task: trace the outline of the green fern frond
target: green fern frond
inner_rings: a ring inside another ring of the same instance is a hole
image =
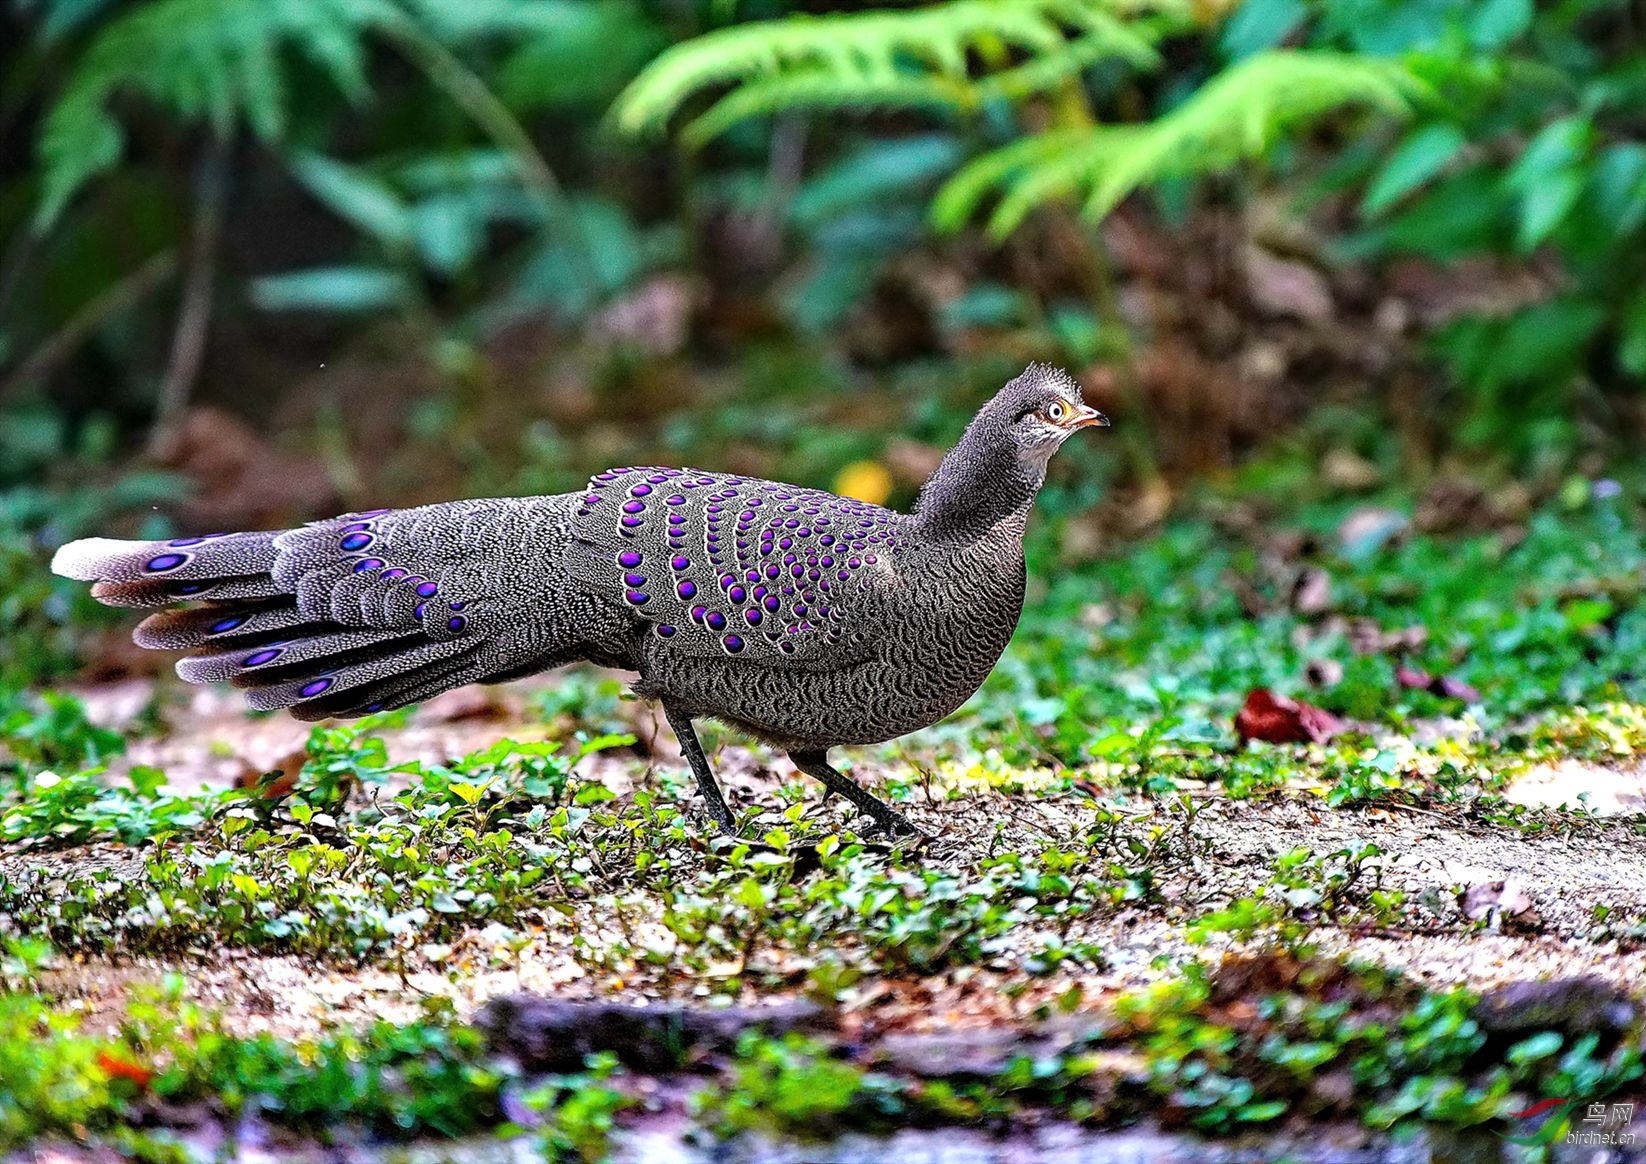
[[[361,28],[399,13],[388,0],[155,0],[116,19],[101,31],[69,76],[65,89],[45,119],[37,150],[45,172],[37,226],[49,226],[84,181],[115,164],[124,141],[123,129],[107,106],[116,92],[135,92],[189,120],[204,120],[222,133],[242,119],[262,138],[275,138],[285,124],[285,91],[280,53],[289,47],[305,55],[347,95],[358,97],[366,88]]]
[[[618,125],[629,133],[660,129],[692,94],[727,83],[738,86],[686,130],[690,140],[701,143],[744,117],[800,106],[859,104],[940,104],[968,110],[995,94],[1017,96],[1044,89],[1101,59],[1120,58],[1147,67],[1157,61],[1152,43],[1168,30],[1189,26],[1193,14],[1188,0],[953,0],[922,9],[793,17],[721,30],[671,48],[655,60],[620,96],[614,110]],[[968,54],[1002,62],[1013,50],[1028,54],[1030,60],[976,80],[969,75]]]
[[[124,131],[109,106],[116,94],[135,93],[187,121],[203,121],[223,134],[242,122],[265,141],[277,141],[285,132],[287,53],[308,59],[350,100],[360,100],[367,92],[366,61],[371,36],[392,31],[449,46],[483,37],[554,38],[584,16],[579,0],[150,0],[106,24],[71,71],[58,99],[45,118],[37,149],[44,175],[36,228],[47,228],[85,181],[116,164],[124,144]]]
[[[977,159],[948,182],[933,204],[934,222],[952,230],[970,218],[990,191],[1001,190],[1001,202],[990,217],[989,230],[998,237],[1009,234],[1031,210],[1051,200],[1078,194],[1089,219],[1102,218],[1138,187],[1170,177],[1222,172],[1245,160],[1261,158],[1280,137],[1304,123],[1346,106],[1367,106],[1397,117],[1409,114],[1414,103],[1433,95],[1428,86],[1395,60],[1347,54],[1278,50],[1254,55],[1215,77],[1175,110],[1150,123],[1057,131],[1031,137]]]
[[[973,217],[978,207],[990,193],[1025,175],[1041,172],[1086,147],[1096,129],[1084,127],[1051,131],[1025,137],[973,160],[947,181],[938,191],[931,208],[931,219],[940,229],[958,230]]]
[[[752,117],[797,109],[890,106],[909,108],[949,109],[967,103],[963,85],[942,76],[841,77],[818,71],[759,80],[743,85],[716,102],[710,109],[690,122],[681,132],[681,142],[692,149],[700,148],[737,123]]]
[[[1020,65],[985,78],[976,85],[977,102],[995,97],[1018,99],[1055,88],[1061,82],[1104,60],[1118,58],[1142,72],[1159,67],[1160,59],[1152,42],[1169,27],[1149,21],[1130,26],[1109,16],[1094,20],[1094,34],[1069,42],[1054,51],[1035,56]]]

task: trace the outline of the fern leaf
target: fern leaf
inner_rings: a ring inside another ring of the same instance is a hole
[[[374,23],[403,17],[391,0],[155,0],[114,19],[97,35],[70,75],[57,102],[46,116],[37,149],[44,172],[36,228],[49,226],[83,182],[117,162],[125,139],[121,127],[107,106],[116,93],[132,91],[189,119],[205,120],[223,133],[243,118],[260,137],[277,138],[285,125],[285,105],[279,54],[289,46],[306,55],[346,93],[364,89],[363,30]]]
[[[1151,23],[1133,27],[1101,14],[1093,14],[1102,17],[1094,21],[1088,35],[983,80],[978,86],[979,98],[1001,97],[1018,99],[1054,88],[1064,80],[1106,59],[1117,58],[1144,72],[1158,68],[1161,60],[1152,43],[1165,30]]]
[[[974,216],[978,207],[993,190],[1005,186],[1014,178],[1026,172],[1038,172],[1086,145],[1093,130],[1087,127],[1046,132],[1026,137],[983,155],[968,164],[942,186],[935,197],[930,212],[934,225],[945,230],[958,230]]]
[[[998,237],[1009,234],[1031,210],[1051,200],[1078,194],[1088,217],[1099,220],[1137,188],[1168,177],[1222,172],[1245,160],[1261,158],[1280,137],[1304,123],[1346,106],[1372,107],[1392,116],[1407,116],[1415,103],[1433,96],[1428,86],[1395,60],[1329,52],[1278,50],[1251,56],[1212,79],[1179,107],[1150,123],[1057,131],[1030,137],[977,159],[948,182],[933,204],[933,220],[951,230],[970,218],[990,191],[1000,190],[1001,200],[990,218],[989,230]]]
[[[795,106],[862,104],[938,103],[969,110],[996,93],[1018,96],[1045,88],[1100,59],[1115,57],[1146,65],[1155,62],[1152,42],[1169,29],[1188,27],[1194,18],[1190,0],[950,0],[922,9],[790,17],[720,30],[673,47],[659,56],[620,96],[613,110],[618,125],[631,134],[660,129],[692,94],[728,83],[736,87],[688,131],[693,141],[702,142],[741,118]],[[1014,50],[1028,55],[1029,61],[974,81],[968,63],[971,54],[998,61]]]
[[[311,61],[347,99],[358,100],[367,90],[366,59],[372,33],[415,26],[444,45],[492,36],[553,38],[585,17],[577,0],[150,0],[111,20],[92,41],[67,78],[59,98],[45,118],[37,148],[44,176],[35,228],[48,228],[83,183],[117,163],[124,143],[122,127],[108,107],[116,94],[134,93],[186,120],[205,122],[224,135],[243,122],[262,139],[276,141],[285,131],[287,102],[285,54],[296,53]]]
[[[892,106],[910,108],[948,109],[972,104],[964,86],[945,77],[881,77],[843,78],[820,69],[753,82],[730,92],[684,128],[680,139],[689,148],[700,148],[738,122],[752,117],[800,108],[819,108]]]

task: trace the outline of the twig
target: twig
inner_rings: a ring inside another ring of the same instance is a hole
[[[202,157],[197,181],[196,208],[189,241],[188,262],[166,373],[162,382],[149,443],[150,454],[161,454],[174,442],[201,366],[212,312],[218,246],[228,187],[228,163],[232,141],[214,133]]]
[[[560,183],[523,126],[477,74],[435,38],[411,21],[399,20],[382,23],[381,32],[439,89],[447,95],[495,144],[513,157],[522,181],[537,198],[550,230],[558,229],[578,276],[597,298],[601,290],[599,273],[588,251],[587,242],[569,206]]]
[[[0,384],[0,399],[27,384],[45,379],[66,360],[107,320],[129,309],[149,296],[176,273],[178,264],[175,252],[165,251],[152,256],[136,269],[115,282],[86,303],[61,327],[38,346]]]
[[[1444,820],[1452,820],[1456,818],[1456,814],[1451,814],[1418,806],[1410,803],[1392,799],[1387,801],[1375,802],[1369,802],[1364,806],[1368,809],[1396,809],[1430,816]]]

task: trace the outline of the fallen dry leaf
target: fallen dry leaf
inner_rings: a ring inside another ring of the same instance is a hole
[[[1384,629],[1375,620],[1368,618],[1353,618],[1348,620],[1342,629],[1355,653],[1360,656],[1419,651],[1428,643],[1428,630],[1419,624],[1391,630]]]
[[[154,1074],[147,1068],[109,1050],[100,1050],[96,1056],[97,1066],[111,1078],[124,1079],[143,1089],[149,1088]]]
[[[290,795],[294,791],[308,756],[304,749],[298,749],[277,761],[271,768],[260,770],[247,763],[233,779],[233,786],[238,789],[255,790],[260,797],[266,800],[280,800]]]
[[[1316,567],[1308,567],[1300,572],[1294,583],[1291,595],[1291,607],[1296,613],[1306,616],[1320,615],[1330,609],[1332,600],[1332,582],[1327,572]]]
[[[1235,729],[1242,742],[1257,740],[1270,743],[1300,743],[1323,742],[1347,730],[1347,724],[1331,713],[1307,703],[1276,695],[1264,688],[1256,688],[1249,693],[1242,708],[1235,718]]]
[[[590,332],[606,339],[626,344],[655,357],[670,356],[680,351],[688,341],[693,315],[706,298],[706,290],[692,280],[676,274],[665,273],[654,277],[612,302],[591,321]]]
[[[1411,523],[1406,514],[1392,508],[1377,506],[1363,506],[1350,511],[1339,524],[1337,535],[1342,551],[1352,559],[1366,557],[1404,535]]]
[[[1381,482],[1381,474],[1377,466],[1351,450],[1344,448],[1336,448],[1329,451],[1322,460],[1320,473],[1324,481],[1333,487],[1348,491],[1362,491],[1373,488]]]
[[[1448,674],[1436,678],[1431,689],[1435,694],[1469,703],[1478,703],[1482,699],[1479,691],[1471,685]]]
[[[1334,313],[1334,303],[1326,279],[1314,268],[1301,262],[1276,256],[1260,248],[1249,247],[1246,254],[1247,289],[1252,302],[1262,313],[1316,324],[1330,322]]]
[[[1395,668],[1395,679],[1400,686],[1415,690],[1425,690],[1442,697],[1460,700],[1466,703],[1478,703],[1481,699],[1480,692],[1471,685],[1450,675],[1433,676],[1420,669],[1401,664]]]
[[[1459,905],[1465,917],[1471,921],[1487,921],[1489,928],[1495,931],[1509,925],[1534,928],[1540,921],[1533,900],[1516,877],[1510,876],[1501,881],[1485,882],[1472,885],[1459,894]]]
[[[1401,664],[1396,666],[1395,673],[1396,682],[1402,687],[1417,690],[1427,690],[1433,681],[1433,677],[1426,672],[1420,669]]]
[[[285,453],[268,442],[255,428],[230,413],[214,408],[190,409],[158,457],[160,464],[189,478],[194,485],[178,508],[179,520],[186,530],[270,528],[285,525],[295,516],[332,512],[342,504],[328,470],[318,458]]]
[[[1305,667],[1305,679],[1313,686],[1319,688],[1330,688],[1343,680],[1344,668],[1340,662],[1326,657],[1309,660]]]

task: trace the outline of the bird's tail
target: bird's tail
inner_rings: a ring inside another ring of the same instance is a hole
[[[288,708],[302,719],[357,715],[412,703],[466,683],[525,673],[554,663],[567,647],[552,620],[509,609],[539,598],[512,562],[538,537],[553,545],[553,524],[566,506],[557,498],[475,502],[351,514],[294,530],[235,533],[152,542],[90,538],[64,545],[51,562],[55,573],[93,583],[92,595],[107,605],[155,610],[133,632],[141,647],[191,652],[176,664],[181,678],[196,683],[223,681],[249,690],[248,703],[257,710]],[[553,563],[535,559],[537,588],[553,575]]]

